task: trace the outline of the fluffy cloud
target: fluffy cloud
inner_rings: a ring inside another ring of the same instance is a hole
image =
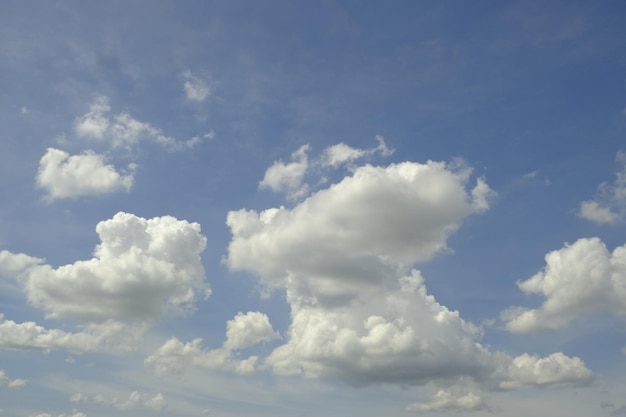
[[[112,406],[120,410],[150,409],[156,411],[160,411],[166,408],[167,406],[164,395],[159,393],[151,397],[152,396],[134,391],[129,395],[128,399],[120,399],[116,397],[111,398],[107,398],[101,395],[97,395],[91,398],[81,393],[73,394],[70,398],[70,402],[91,403],[89,402],[105,406]]]
[[[70,413],[68,414],[62,413],[64,414],[59,414],[57,417],[87,417],[87,415],[83,413],[76,410],[74,410]],[[55,417],[53,414],[45,413],[41,413],[43,414],[38,414],[34,416],[30,416],[33,417]]]
[[[22,379],[9,379],[4,370],[0,370],[0,388],[1,388],[5,385],[9,388],[20,388],[26,385],[27,381]],[[0,315],[0,319],[1,321],[1,317]]]
[[[447,391],[441,390],[435,394],[426,402],[419,402],[411,404],[405,408],[408,411],[418,412],[439,411],[469,411],[480,410],[486,408],[484,403],[480,396],[472,393],[471,392],[463,396],[458,397]]]
[[[308,167],[308,162],[307,153],[310,149],[310,145],[304,145],[291,155],[292,162],[286,164],[280,160],[275,162],[265,173],[263,180],[260,181],[259,188],[268,188],[275,192],[283,192],[287,193],[288,198],[293,199],[300,197],[307,192],[309,186],[303,185],[303,179]]]
[[[0,349],[33,349],[47,351],[57,349],[62,347],[74,352],[83,352],[101,350],[108,350],[125,351],[135,349],[139,339],[145,328],[139,325],[131,326],[112,321],[84,326],[83,330],[75,333],[69,333],[59,329],[47,329],[32,322],[17,323],[11,320],[5,320],[4,316],[0,313]]]
[[[49,148],[44,156],[40,160],[38,173],[36,178],[38,186],[46,190],[50,199],[65,198],[73,198],[86,195],[94,195],[110,193],[119,190],[129,190],[133,184],[133,174],[125,175],[118,172],[113,165],[106,165],[104,156],[91,151],[87,151],[81,154],[71,156],[67,153],[59,149]],[[133,170],[135,165],[131,165],[128,169]]]
[[[277,374],[334,375],[355,384],[386,382],[420,384],[435,379],[466,375],[485,380],[495,369],[492,355],[475,340],[481,335],[477,328],[461,319],[458,313],[439,304],[426,290],[420,272],[409,269],[414,263],[428,260],[446,249],[447,237],[457,229],[465,217],[486,208],[486,184],[482,180],[473,191],[467,187],[471,174],[468,168],[454,169],[443,163],[429,161],[425,164],[407,162],[386,167],[361,166],[342,181],[314,194],[292,209],[274,208],[259,213],[245,210],[230,212],[226,221],[233,235],[226,262],[231,269],[249,271],[257,275],[267,288],[284,288],[291,307],[292,320],[286,343],[273,351],[265,361]]]
[[[592,373],[580,358],[576,357],[571,358],[559,352],[551,355],[545,358],[541,358],[536,355],[523,354],[513,359],[508,369],[508,378],[500,383],[500,388],[507,389],[511,389],[529,386],[538,386],[542,387],[585,384],[591,381]]]
[[[190,364],[211,369],[223,369],[232,370],[241,374],[248,374],[254,371],[258,361],[258,356],[251,356],[245,359],[237,359],[235,351],[264,341],[268,341],[277,338],[278,334],[273,330],[268,317],[260,312],[249,312],[245,314],[239,312],[235,318],[227,322],[226,340],[222,347],[213,350],[201,348],[202,339],[196,339],[191,342],[183,343],[174,337],[167,341],[145,360],[145,364],[152,368],[158,374],[169,374],[182,371],[186,365]]]
[[[615,181],[611,184],[606,182],[599,185],[596,197],[591,200],[583,201],[578,212],[581,217],[594,222],[602,224],[613,224],[623,220],[626,213],[626,153],[619,151],[616,156],[616,160],[619,166]]]
[[[171,151],[181,150],[195,146],[199,141],[199,137],[194,137],[184,142],[165,135],[161,130],[152,126],[148,123],[137,120],[127,113],[120,113],[111,117],[108,115],[111,109],[108,103],[108,98],[104,96],[97,96],[90,107],[90,111],[81,117],[77,118],[74,124],[75,132],[79,137],[102,141],[108,141],[113,148],[123,148],[130,149],[136,146],[142,138],[152,140],[164,146]]]
[[[185,93],[188,100],[194,101],[201,102],[208,98],[211,92],[206,82],[194,75],[189,71],[187,71],[183,74],[185,79],[184,88]]]
[[[626,315],[626,245],[616,248],[611,254],[599,237],[598,238],[580,239],[571,245],[566,245],[561,249],[548,253],[545,258],[546,267],[529,279],[518,284],[521,290],[528,294],[540,294],[546,298],[542,306],[536,309],[515,308],[504,312],[502,316],[508,330],[520,333],[556,329],[564,326],[574,320],[594,314],[607,312],[619,315]]]
[[[329,166],[336,167],[345,163],[351,163],[356,160],[365,157],[369,157],[378,153],[382,156],[389,156],[395,151],[389,148],[381,135],[376,135],[376,139],[378,143],[378,147],[367,149],[359,149],[353,148],[343,143],[344,142],[328,147],[324,151],[319,163],[323,166]]]
[[[207,297],[211,292],[205,280],[200,254],[206,246],[206,239],[201,233],[199,224],[191,223],[168,216],[146,219],[120,211],[111,219],[98,223],[96,230],[102,242],[94,248],[94,258],[55,268],[23,254],[16,255],[5,251],[0,252],[0,268],[14,271],[32,304],[44,310],[49,318],[72,318],[82,323],[80,333],[69,333],[55,329],[49,330],[30,322],[20,324],[0,318],[0,346],[7,348],[22,348],[53,349],[63,346],[76,351],[94,350],[117,345],[122,348],[132,348],[150,324],[164,314],[184,314],[193,310],[193,304],[199,296]]]

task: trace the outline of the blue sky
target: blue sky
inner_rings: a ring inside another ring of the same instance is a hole
[[[626,34],[623,2],[435,2],[399,1],[129,2],[25,1],[0,4],[0,417],[158,416],[410,416],[489,415],[616,416],[625,415],[626,316]]]

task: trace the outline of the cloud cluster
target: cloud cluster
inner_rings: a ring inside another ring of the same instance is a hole
[[[87,417],[87,415],[83,413],[76,410],[71,411],[73,412],[67,414],[65,413],[60,414],[56,416],[57,417]],[[55,417],[53,414],[45,413],[41,413],[43,414],[38,414],[30,417]]]
[[[406,411],[419,412],[448,411],[474,411],[487,408],[481,397],[471,392],[463,396],[456,396],[449,392],[444,390],[440,390],[431,397],[425,402],[418,402],[411,404],[406,407]]]
[[[70,401],[76,403],[92,403],[107,407],[111,406],[119,410],[124,410],[147,409],[158,411],[164,410],[167,406],[164,395],[160,392],[153,396],[135,391],[134,391],[129,395],[128,399],[121,399],[117,397],[107,398],[101,395],[97,395],[91,398],[84,394],[80,393],[75,393],[70,397]]]
[[[198,297],[207,297],[210,293],[199,254],[206,248],[206,239],[201,233],[199,225],[167,216],[146,219],[121,211],[110,219],[98,223],[96,230],[101,242],[95,249],[93,258],[54,268],[38,259],[21,254],[17,255],[4,251],[0,254],[0,268],[16,270],[21,265],[24,269],[16,272],[30,302],[44,311],[48,318],[70,318],[82,323],[82,332],[68,333],[61,330],[48,330],[33,323],[17,323],[6,320],[0,321],[0,329],[3,333],[0,344],[6,347],[52,349],[63,346],[80,351],[91,350],[102,347],[103,343],[119,339],[126,341],[122,346],[132,346],[147,327],[164,314],[185,314],[191,312]]]
[[[213,349],[204,349],[200,346],[203,340],[199,338],[187,343],[183,343],[174,337],[168,340],[151,355],[145,359],[145,364],[153,369],[155,373],[162,375],[180,372],[188,365],[198,366],[210,369],[232,370],[240,374],[249,374],[254,372],[259,358],[255,356],[251,356],[245,359],[237,359],[237,351],[256,344],[278,338],[278,333],[274,331],[267,316],[259,312],[249,312],[245,314],[238,313],[235,318],[227,322],[226,339],[221,348]]]
[[[599,313],[611,313],[622,316],[626,313],[626,245],[618,247],[611,253],[599,238],[584,238],[562,248],[548,253],[545,258],[546,264],[545,268],[526,281],[517,284],[524,293],[542,295],[546,299],[538,309],[515,308],[505,311],[502,316],[508,330],[518,333],[557,329],[565,326],[575,320]]]
[[[132,172],[135,167],[132,163],[129,167],[131,174],[125,175],[117,171],[113,165],[107,165],[104,156],[91,151],[86,151],[81,154],[70,156],[67,152],[57,149],[49,148],[39,162],[39,168],[36,180],[38,186],[46,190],[50,199],[67,198],[73,198],[81,196],[105,194],[120,190],[128,190],[132,187],[134,178]]]
[[[305,181],[305,177],[312,168],[322,170],[330,167],[337,168],[343,165],[349,165],[354,168],[351,164],[358,159],[369,158],[377,154],[384,156],[390,156],[394,151],[387,146],[382,136],[377,135],[376,139],[378,143],[377,147],[366,149],[353,148],[342,142],[324,149],[320,157],[310,162],[307,153],[312,149],[308,144],[304,145],[291,154],[291,162],[286,163],[281,160],[275,161],[266,171],[264,177],[258,184],[261,189],[268,188],[275,192],[284,192],[289,200],[296,200],[306,195],[311,188]]]
[[[547,386],[580,385],[590,382],[592,378],[592,373],[580,358],[576,357],[568,357],[562,353],[558,352],[541,359],[538,355],[523,354],[513,359],[508,368],[508,378],[500,383],[500,388],[505,389],[513,389],[522,387],[535,386],[545,387]]]
[[[601,224],[614,224],[623,221],[626,215],[626,153],[619,151],[616,156],[616,160],[619,165],[615,180],[612,184],[605,182],[599,185],[596,197],[591,200],[587,200],[582,202],[579,209],[579,215],[583,218]]]
[[[484,194],[467,188],[472,171],[466,168],[455,170],[444,163],[430,162],[423,164],[408,162],[385,167],[361,166],[342,181],[316,193],[292,209],[276,208],[259,212],[243,210],[228,213],[227,222],[233,235],[226,260],[232,270],[247,270],[257,275],[266,287],[284,289],[291,308],[292,321],[287,342],[273,351],[265,361],[277,374],[334,375],[355,384],[386,382],[418,384],[439,378],[454,378],[465,374],[482,380],[494,371],[491,354],[476,342],[480,332],[475,326],[462,320],[457,312],[448,310],[427,293],[420,272],[409,268],[412,264],[428,260],[446,249],[447,237],[457,229],[465,217],[484,208],[475,201]],[[485,188],[482,181],[477,187]]]

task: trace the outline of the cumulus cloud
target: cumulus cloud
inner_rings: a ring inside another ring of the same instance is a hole
[[[602,224],[614,224],[624,220],[626,213],[626,153],[619,151],[616,157],[616,161],[619,165],[615,180],[613,183],[604,182],[599,185],[595,199],[583,201],[580,206],[579,213],[581,217],[594,222]]]
[[[310,149],[310,145],[304,145],[291,155],[292,162],[285,164],[282,160],[275,161],[271,167],[266,170],[263,180],[260,181],[259,186],[261,189],[268,188],[275,192],[283,192],[287,193],[288,198],[293,199],[300,197],[306,193],[308,189],[307,185],[302,182],[308,168],[308,160],[307,153]]]
[[[538,355],[523,354],[514,358],[508,368],[508,378],[500,383],[500,388],[507,389],[511,389],[530,386],[543,387],[550,386],[579,385],[591,382],[592,373],[581,359],[577,357],[569,357],[560,352],[558,352],[541,359]]]
[[[167,341],[151,355],[145,359],[145,364],[150,367],[158,374],[162,375],[180,372],[188,365],[199,366],[211,369],[231,370],[241,374],[249,374],[255,371],[258,360],[258,356],[251,356],[245,359],[238,359],[236,351],[259,343],[277,338],[278,334],[273,329],[267,316],[259,312],[249,312],[245,314],[238,313],[235,318],[227,322],[226,340],[220,349],[204,349],[200,346],[203,340],[199,338],[187,343],[183,343],[178,339],[173,337]]]
[[[315,193],[292,209],[274,208],[259,212],[244,210],[229,212],[226,221],[233,235],[225,262],[232,270],[247,270],[257,275],[265,287],[284,289],[291,308],[291,322],[286,342],[271,353],[265,362],[278,374],[303,374],[309,376],[335,375],[356,385],[381,382],[419,384],[440,378],[453,378],[464,375],[484,379],[495,370],[492,355],[477,342],[481,331],[427,294],[421,274],[410,266],[425,261],[448,249],[445,242],[467,216],[485,209],[483,204],[486,182],[478,183],[479,191],[473,192],[468,186],[471,174],[469,169],[456,170],[443,163],[430,161],[424,164],[409,162],[382,167],[366,166],[358,167],[342,181]]]
[[[129,190],[133,184],[133,176],[134,164],[129,166],[130,174],[125,175],[117,171],[113,165],[107,165],[104,156],[91,151],[86,151],[81,154],[71,156],[60,149],[48,148],[47,152],[40,160],[38,173],[36,179],[38,186],[46,190],[50,199],[67,198],[75,198],[80,196],[105,194],[120,190]]]
[[[553,330],[564,326],[575,320],[594,314],[607,313],[623,316],[626,312],[626,245],[617,248],[611,253],[599,238],[584,238],[545,255],[546,267],[526,281],[517,283],[519,287],[525,294],[539,294],[547,299],[538,309],[513,308],[504,312],[501,317],[506,323],[507,329],[513,332],[522,333],[545,330]]]
[[[101,243],[95,247],[93,258],[54,268],[38,259],[5,251],[0,252],[0,269],[13,269],[31,304],[44,310],[48,318],[68,318],[78,320],[82,327],[79,333],[68,333],[56,329],[48,330],[31,322],[21,323],[6,320],[0,321],[0,345],[10,348],[54,349],[62,346],[79,351],[99,349],[106,345],[134,346],[141,335],[156,319],[165,314],[185,314],[193,311],[193,304],[199,296],[207,297],[210,293],[200,256],[206,245],[206,238],[201,234],[200,225],[168,216],[146,219],[127,213],[119,212],[111,219],[100,222],[96,227]],[[24,269],[15,271],[20,265]]]
[[[455,396],[451,393],[444,390],[440,390],[425,402],[416,402],[406,407],[407,411],[419,412],[446,411],[471,411],[480,410],[486,408],[485,404],[480,396],[472,393],[471,392],[463,396]]]
[[[8,388],[17,389],[15,388],[20,388],[26,385],[27,381],[22,379],[10,379],[3,370],[0,370],[0,390],[5,384]],[[0,315],[0,319],[1,321],[1,317]]]
[[[57,417],[87,417],[87,415],[74,409],[71,413],[63,413],[58,415]],[[30,417],[56,417],[52,414],[46,413],[41,413],[43,414],[38,414]]]
[[[346,163],[351,163],[358,159],[365,157],[369,157],[379,153],[382,156],[388,156],[393,154],[394,150],[388,147],[381,135],[376,135],[375,139],[377,140],[378,146],[373,148],[363,149],[353,148],[343,142],[329,147],[324,150],[319,162],[323,166],[329,166],[336,167]]]
[[[137,146],[140,140],[151,140],[163,145],[167,150],[176,151],[192,147],[201,141],[198,136],[185,141],[175,139],[164,134],[161,129],[155,128],[148,123],[135,119],[128,113],[121,113],[111,116],[109,115],[111,108],[108,103],[108,98],[104,96],[97,96],[90,107],[90,111],[81,117],[76,119],[74,125],[75,133],[82,138],[109,142],[113,148],[122,148],[131,149]]]
[[[117,397],[108,398],[102,395],[96,395],[91,398],[84,394],[80,393],[73,394],[70,398],[70,402],[89,403],[94,403],[103,406],[108,407],[112,406],[119,410],[125,410],[148,409],[156,411],[164,410],[167,406],[167,403],[163,394],[159,393],[153,396],[135,391],[133,391],[127,399],[121,399]]]
[[[205,100],[210,96],[211,92],[206,82],[198,77],[191,73],[191,71],[186,71],[183,75],[185,79],[184,88],[187,99],[192,101],[201,102]]]

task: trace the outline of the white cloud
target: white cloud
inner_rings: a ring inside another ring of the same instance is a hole
[[[24,271],[21,278],[30,302],[46,311],[48,317],[67,317],[86,322],[101,322],[111,319],[130,322],[155,319],[167,312],[183,313],[190,310],[199,294],[208,296],[210,290],[204,279],[204,269],[201,263],[200,254],[206,247],[206,239],[201,233],[199,224],[191,223],[168,216],[146,219],[127,213],[120,212],[110,219],[98,223],[96,230],[101,242],[95,249],[94,258],[55,268],[44,264],[30,267]]]
[[[279,337],[277,333],[273,330],[268,317],[264,314],[259,312],[249,312],[245,314],[240,312],[231,320],[227,322],[226,342],[224,344],[225,348],[231,350],[242,349],[256,344],[263,341],[268,341]]]
[[[508,330],[519,333],[556,329],[564,326],[577,319],[600,313],[626,314],[626,245],[616,248],[611,254],[599,237],[598,238],[580,239],[571,245],[565,245],[562,249],[549,252],[545,257],[546,267],[529,279],[518,284],[521,290],[528,294],[539,294],[547,298],[539,309],[514,308],[504,312],[502,316]]]
[[[292,153],[291,158],[293,162],[286,164],[280,160],[274,162],[272,166],[266,170],[263,180],[259,184],[260,189],[268,188],[275,192],[283,192],[287,193],[288,198],[293,199],[300,197],[306,193],[308,189],[307,185],[303,185],[303,179],[308,167],[308,162],[307,153],[310,149],[310,145],[302,145],[296,152]]]
[[[374,148],[364,149],[358,149],[350,147],[343,142],[329,147],[324,150],[319,163],[323,166],[329,166],[336,167],[346,163],[351,163],[360,158],[373,156],[378,153],[382,156],[389,156],[395,151],[389,148],[381,135],[376,135],[375,139],[377,140],[378,146]]]
[[[619,166],[615,181],[612,184],[604,182],[599,185],[596,197],[591,200],[582,201],[579,211],[579,216],[591,221],[602,224],[614,224],[623,220],[626,215],[626,153],[619,151],[616,156],[616,161]]]
[[[211,92],[206,82],[191,73],[191,71],[187,71],[183,74],[185,79],[184,88],[185,93],[188,100],[194,101],[201,102],[205,100],[210,96]]]
[[[581,359],[577,357],[569,357],[560,352],[557,352],[545,358],[541,358],[536,355],[523,354],[513,359],[508,369],[508,378],[500,383],[500,388],[507,389],[511,389],[529,386],[543,387],[548,386],[578,385],[590,382],[592,377],[592,373]]]
[[[228,213],[227,222],[233,235],[225,262],[232,270],[246,270],[258,275],[265,287],[285,289],[291,308],[292,321],[285,344],[275,349],[265,362],[278,374],[303,374],[309,376],[334,375],[355,384],[384,382],[418,384],[441,378],[453,378],[463,375],[484,379],[495,370],[492,355],[475,341],[481,335],[477,328],[461,319],[458,313],[438,304],[432,296],[427,294],[419,271],[410,271],[411,264],[428,260],[446,249],[446,238],[457,229],[464,218],[485,208],[482,202],[485,192],[472,193],[467,187],[471,170],[454,171],[443,163],[429,162],[425,164],[407,162],[386,167],[361,166],[342,181],[316,193],[292,209],[278,208],[258,212],[243,210]]]
[[[9,388],[15,389],[20,388],[26,385],[27,381],[22,379],[10,379],[3,370],[0,369],[0,388],[1,388],[5,385]],[[2,320],[2,316],[0,314],[0,320]]]
[[[411,404],[405,408],[408,411],[418,412],[439,411],[472,411],[484,409],[486,407],[481,397],[471,392],[463,396],[455,396],[451,393],[444,390],[440,390],[435,394],[426,402],[419,402]]]
[[[76,410],[71,411],[73,412],[67,414],[63,413],[64,414],[60,414],[56,417],[87,417],[87,415],[83,413]],[[47,413],[41,413],[43,414],[38,414],[30,417],[54,417],[54,415]]]
[[[78,155],[71,155],[61,150],[52,148],[48,148],[47,152],[40,160],[38,173],[36,178],[38,186],[46,190],[50,199],[65,198],[74,198],[87,195],[96,195],[109,193],[120,190],[129,190],[133,184],[133,174],[124,175],[117,171],[113,165],[106,165],[104,156],[89,150]]]
[[[108,98],[104,96],[97,96],[94,100],[88,113],[76,119],[74,124],[75,132],[78,137],[102,141],[108,141],[113,148],[122,148],[131,149],[138,145],[140,140],[147,139],[157,142],[171,151],[178,151],[192,147],[200,142],[199,138],[192,138],[186,141],[181,141],[166,135],[159,129],[152,126],[148,123],[135,119],[128,113],[120,113],[110,117],[109,115],[111,108],[108,104]]]
[[[145,360],[145,364],[149,366],[158,374],[162,375],[180,372],[188,365],[198,366],[213,369],[219,369],[232,370],[241,374],[248,374],[254,372],[258,361],[258,356],[251,356],[245,359],[238,359],[235,351],[245,348],[264,341],[268,341],[277,338],[278,334],[274,331],[267,316],[259,312],[249,312],[245,314],[238,313],[235,318],[227,322],[226,340],[220,349],[205,349],[201,347],[202,339],[197,339],[184,344],[174,336],[167,341]]]
[[[108,398],[102,395],[97,395],[91,398],[81,393],[73,394],[70,398],[70,402],[93,403],[107,407],[112,406],[119,410],[125,410],[148,409],[156,411],[164,410],[167,406],[164,395],[160,392],[153,396],[135,391],[133,391],[127,399],[121,399],[117,397]]]
[[[163,314],[184,314],[193,311],[193,304],[200,295],[206,297],[210,294],[200,256],[206,245],[206,238],[201,234],[199,224],[191,223],[168,216],[146,219],[120,211],[111,219],[98,223],[96,230],[102,242],[94,248],[94,258],[55,268],[38,259],[5,251],[0,252],[0,268],[13,272],[25,290],[29,301],[46,312],[48,318],[71,318],[81,322],[79,333],[70,333],[57,329],[47,329],[32,322],[18,323],[0,317],[0,347],[22,349],[30,348],[47,350],[63,347],[76,351],[115,349],[129,350],[136,347],[146,329]]]

